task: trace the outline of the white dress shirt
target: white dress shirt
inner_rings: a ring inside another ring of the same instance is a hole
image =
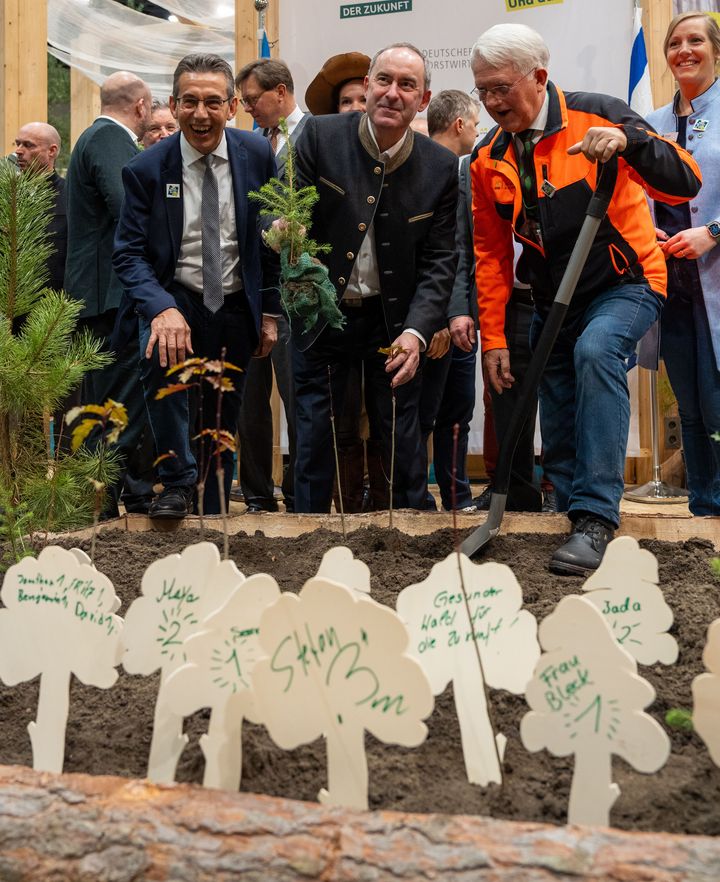
[[[202,295],[203,287],[202,256],[202,224],[201,219],[203,178],[205,173],[204,155],[191,146],[182,133],[180,143],[182,160],[183,190],[183,230],[181,246],[175,273],[175,280],[191,291]],[[220,142],[212,154],[211,165],[217,181],[220,211],[220,239],[222,259],[222,277],[224,296],[242,289],[239,261],[239,253],[232,180],[228,157],[227,139],[224,132]]]
[[[305,114],[296,103],[294,110],[286,117],[286,121],[289,135],[291,135]],[[287,139],[282,132],[278,132],[275,153],[276,157],[285,145]]]

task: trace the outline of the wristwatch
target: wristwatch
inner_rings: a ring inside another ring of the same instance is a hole
[[[715,220],[710,222],[705,225],[710,234],[716,241],[720,240],[720,221]]]

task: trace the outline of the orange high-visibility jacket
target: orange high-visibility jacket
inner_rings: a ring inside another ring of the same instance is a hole
[[[522,223],[522,203],[516,156],[512,135],[495,126],[475,150],[471,162],[476,271],[482,351],[507,347],[504,331],[506,304],[513,289],[513,235],[523,246],[522,267],[538,304],[553,300],[584,218],[589,199],[595,187],[599,166],[580,154],[569,156],[566,149],[581,141],[590,126],[621,126],[629,142],[619,161],[618,177],[614,194],[576,288],[573,306],[576,310],[598,293],[624,280],[646,279],[657,294],[666,295],[666,269],[645,195],[673,205],[691,199],[701,188],[701,174],[693,158],[676,144],[657,135],[649,124],[618,99],[597,93],[566,93],[548,82],[549,110],[545,130],[533,152],[542,246],[520,236],[517,229]]]

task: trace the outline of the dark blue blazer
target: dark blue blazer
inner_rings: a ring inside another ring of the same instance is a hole
[[[183,182],[180,137],[178,132],[136,156],[122,170],[125,195],[116,232],[113,266],[125,289],[115,336],[116,345],[129,340],[129,324],[136,325],[136,315],[142,315],[148,322],[164,309],[177,306],[169,288],[173,282],[182,239],[183,223]],[[242,280],[242,284],[253,318],[258,339],[262,313],[276,314],[280,312],[278,284],[279,264],[277,257],[261,240],[258,204],[247,199],[247,193],[258,189],[276,174],[276,167],[269,142],[248,132],[227,127],[228,155],[232,179]]]

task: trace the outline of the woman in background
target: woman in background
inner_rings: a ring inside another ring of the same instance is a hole
[[[720,83],[715,75],[720,52],[720,29],[714,19],[705,13],[688,12],[673,17],[664,42],[665,57],[679,89],[672,102],[649,115],[648,120],[659,133],[674,138],[696,158],[703,175],[703,186],[695,200],[672,207],[656,202],[654,207],[658,237],[668,265],[668,299],[661,317],[661,351],[678,404],[687,474],[690,511],[695,515],[720,515],[720,440],[712,437],[720,432],[720,248],[716,248],[720,239]]]

